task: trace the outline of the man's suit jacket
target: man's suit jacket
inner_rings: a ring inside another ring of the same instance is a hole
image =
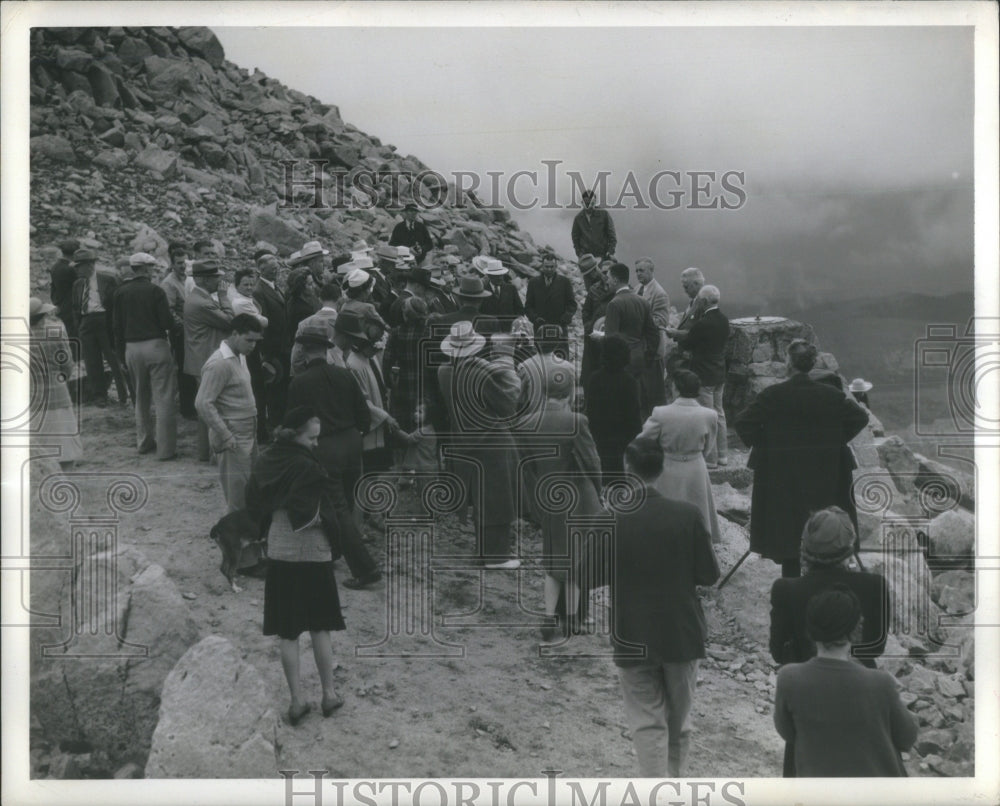
[[[495,285],[491,283],[487,284],[486,289],[494,292],[492,296],[484,300],[481,311],[485,314],[494,316],[499,322],[501,329],[505,332],[509,332],[513,321],[524,313],[524,308],[516,288],[509,282],[503,281]]]
[[[406,220],[398,222],[392,231],[389,241],[389,246],[406,246],[412,249],[416,246],[420,248],[415,255],[417,263],[421,263],[427,253],[433,249],[433,241],[426,226],[420,220],[413,222],[413,229],[409,228]]]
[[[260,306],[262,315],[267,318],[268,324],[264,331],[264,337],[258,347],[262,358],[273,361],[277,360],[287,369],[289,363],[290,341],[291,334],[287,333],[287,325],[284,295],[276,287],[272,288],[264,282],[258,282],[252,296]]]
[[[657,355],[662,358],[666,353],[667,338],[665,330],[669,325],[669,317],[670,303],[668,294],[656,280],[652,279],[649,283],[644,286],[640,284],[636,290],[637,294],[649,302],[654,323],[660,332],[660,340]]]
[[[115,292],[118,288],[119,282],[115,276],[96,269],[98,293],[105,312],[110,335],[112,331],[112,316]],[[73,285],[72,302],[74,322],[78,330],[84,311],[85,302],[89,295],[89,288],[90,280],[88,276],[76,280]]]
[[[655,356],[659,347],[660,334],[653,320],[649,302],[639,296],[628,288],[618,291],[608,303],[605,315],[605,336],[617,335],[624,339],[630,348],[630,357],[629,370],[638,377],[644,370],[647,360]]]
[[[525,304],[525,312],[532,324],[537,327],[540,319],[549,324],[557,324],[566,329],[578,307],[570,280],[564,276],[557,274],[552,278],[551,284],[547,285],[544,276],[534,277],[528,281]]]
[[[704,386],[717,386],[725,382],[726,371],[725,362],[725,352],[729,334],[729,321],[716,307],[703,313],[693,324],[686,334],[679,339],[680,346],[691,354],[689,369],[696,373]]]
[[[616,651],[615,664],[626,666],[641,662],[684,662],[705,657],[706,622],[696,591],[696,585],[712,585],[719,577],[719,568],[702,515],[697,508],[686,502],[667,499],[647,486],[645,500],[635,512],[619,514],[615,519],[613,572],[610,578],[613,632],[612,645]],[[645,650],[644,657],[636,657],[636,649]]]
[[[215,297],[196,285],[189,292],[184,304],[184,323],[185,337],[184,372],[189,375],[200,376],[203,367],[209,356],[216,351],[223,340],[231,331],[231,323],[233,316],[232,308],[223,308]]]
[[[798,557],[802,530],[810,512],[832,505],[839,505],[842,494],[840,487],[844,480],[843,463],[846,459],[843,447],[868,424],[868,413],[852,399],[828,385],[814,381],[805,374],[796,372],[789,380],[765,388],[736,419],[735,428],[744,444],[751,448],[748,467],[754,470],[750,548],[768,559],[779,561]]]
[[[885,647],[891,615],[891,607],[887,582],[881,574],[851,571],[841,566],[812,568],[800,578],[779,578],[773,584],[771,593],[770,651],[775,661],[780,664],[804,662],[816,654],[815,643],[809,638],[806,626],[806,609],[811,598],[837,584],[844,584],[857,595],[861,604],[863,621],[861,642],[853,645],[852,654],[868,667],[875,668],[874,658],[881,656]]]

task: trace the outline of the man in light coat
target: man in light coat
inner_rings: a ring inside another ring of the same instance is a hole
[[[655,360],[650,360],[648,368],[648,381],[651,405],[655,407],[666,403],[666,395],[664,383],[664,360],[666,353],[670,303],[668,294],[654,277],[655,266],[651,258],[643,257],[635,262],[635,271],[638,282],[636,293],[649,302],[653,321],[659,332],[659,344]]]

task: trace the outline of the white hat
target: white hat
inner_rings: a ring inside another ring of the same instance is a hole
[[[369,280],[371,276],[369,273],[360,268],[355,268],[348,273],[346,278],[348,286],[351,288],[357,288],[365,285]]]
[[[452,357],[462,357],[477,354],[485,344],[485,338],[474,330],[473,324],[467,320],[454,323],[451,327],[449,334],[441,343],[441,351]]]
[[[415,257],[408,246],[396,246],[398,259],[406,261],[415,261]]]
[[[327,256],[331,253],[322,247],[319,241],[310,241],[303,245],[301,249],[290,257],[288,263],[291,265],[306,261],[316,256]]]
[[[367,254],[372,252],[375,250],[368,245],[366,240],[361,239],[352,246],[352,255],[359,253],[363,253]]]
[[[129,261],[129,265],[133,267],[142,266],[155,266],[159,265],[159,261],[151,254],[143,252],[139,252],[130,256]]]
[[[499,259],[493,258],[486,258],[487,263],[483,271],[488,276],[500,276],[506,274],[508,270]]]
[[[362,256],[340,265],[337,272],[343,274],[348,274],[355,270],[365,270],[374,268],[374,264],[371,258],[366,256]]]
[[[867,392],[873,388],[873,384],[864,380],[863,378],[855,378],[850,383],[847,391],[854,392]]]

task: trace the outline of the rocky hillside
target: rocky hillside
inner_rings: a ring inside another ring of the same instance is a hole
[[[45,283],[44,269],[52,255],[41,249],[67,236],[88,238],[106,262],[140,249],[165,258],[167,240],[214,239],[235,261],[249,260],[257,240],[268,241],[285,256],[310,239],[321,239],[330,249],[346,252],[357,239],[387,240],[395,216],[387,206],[414,193],[407,178],[428,169],[417,157],[400,155],[395,148],[343,121],[337,108],[226,61],[219,40],[206,28],[64,28],[33,30],[31,46],[31,235],[34,287]],[[454,199],[422,215],[437,245],[454,244],[466,258],[486,252],[514,263],[530,264],[539,250],[503,209],[480,209],[476,200],[464,199],[468,206],[454,206]],[[286,207],[284,161],[299,161],[295,179],[311,178],[306,160],[327,160],[323,180],[325,208],[314,208],[314,188],[295,185],[295,208]],[[365,171],[403,176],[374,183],[356,177]],[[368,189],[348,191],[337,204],[334,172],[349,190],[357,185]],[[435,188],[433,177],[422,185],[425,196]]]

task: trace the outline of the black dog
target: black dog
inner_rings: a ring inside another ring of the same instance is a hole
[[[261,542],[258,526],[245,510],[237,510],[222,517],[211,529],[210,536],[218,545],[222,553],[222,561],[219,569],[226,578],[235,593],[244,590],[235,583],[234,578],[240,567],[241,557],[245,549]]]

